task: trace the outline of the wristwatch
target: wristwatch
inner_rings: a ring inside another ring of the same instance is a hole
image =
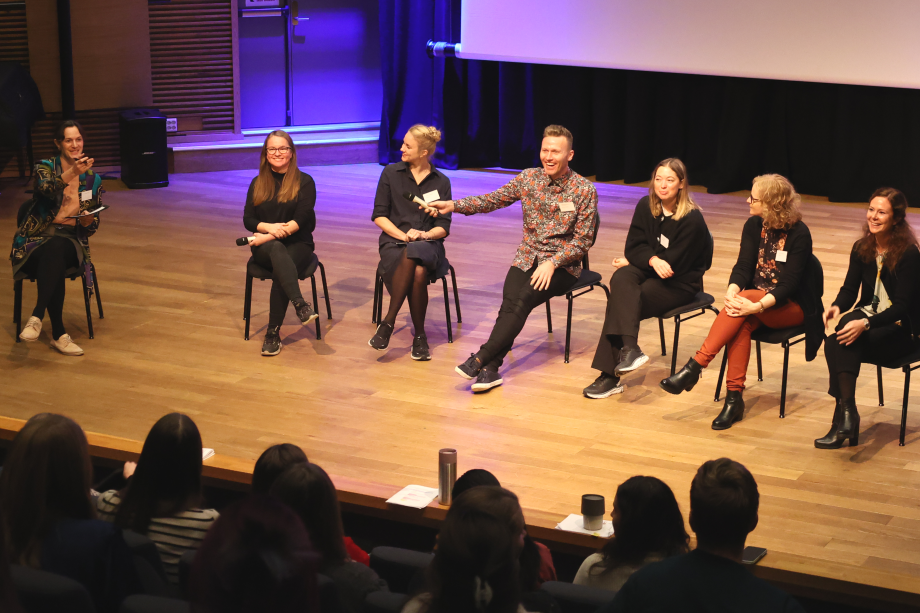
[[[870,322],[868,318],[867,318],[863,321],[865,322],[864,325],[866,330],[870,329]]]

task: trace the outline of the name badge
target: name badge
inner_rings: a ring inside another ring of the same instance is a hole
[[[775,261],[780,262],[786,262],[787,258],[787,251],[781,250],[776,251],[776,256]]]
[[[575,204],[572,202],[561,202],[558,204],[560,211],[565,212],[575,212]]]
[[[90,201],[92,198],[92,190],[86,190],[81,192],[80,193],[80,200],[81,202]]]
[[[669,246],[669,240],[664,234],[660,235],[659,240],[660,243],[666,250]]]
[[[439,194],[437,190],[434,190],[427,193],[423,194],[423,199],[425,203],[429,203],[440,200]]]

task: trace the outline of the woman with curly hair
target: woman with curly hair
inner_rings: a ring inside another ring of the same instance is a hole
[[[820,303],[822,284],[811,279],[808,271],[812,256],[812,239],[808,227],[801,221],[800,198],[789,180],[776,173],[755,177],[748,201],[751,215],[743,227],[739,256],[731,274],[722,309],[701,348],[679,372],[661,381],[660,386],[670,394],[679,394],[693,388],[700,378],[702,369],[708,366],[724,346],[727,352],[727,393],[723,409],[712,423],[712,429],[719,430],[727,429],[743,418],[744,402],[742,397],[750,355],[751,333],[761,326],[778,329],[802,325],[808,315],[814,318],[820,317]],[[809,327],[809,356],[817,351],[821,336],[820,325]]]
[[[881,358],[896,359],[917,349],[920,330],[920,283],[920,252],[917,239],[906,217],[908,203],[904,194],[893,188],[879,188],[871,197],[861,238],[852,247],[846,278],[836,298],[823,317],[825,325],[851,307],[857,307],[840,319],[833,334],[827,340],[825,352],[829,373],[829,394],[837,400],[831,427],[827,435],[814,441],[815,447],[823,449],[839,449],[848,438],[852,447],[858,444],[860,419],[855,402],[855,387],[861,363]]]

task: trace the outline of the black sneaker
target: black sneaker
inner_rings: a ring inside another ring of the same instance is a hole
[[[394,329],[393,325],[383,322],[377,326],[378,327],[374,336],[369,340],[368,344],[373,348],[379,351],[385,350],[388,346],[391,335]]]
[[[649,360],[648,356],[643,353],[639,347],[624,347],[621,352],[621,360],[616,366],[614,374],[619,377],[626,373],[630,372],[637,369],[643,365]]]
[[[470,358],[460,365],[455,368],[455,371],[463,377],[469,380],[477,377],[482,369],[482,364],[475,354],[471,354]]]
[[[295,302],[294,305],[295,311],[301,322],[305,326],[314,321],[318,316],[309,302],[302,302],[299,304]]]
[[[280,326],[268,327],[262,346],[261,355],[266,356],[273,356],[277,355],[281,352],[282,346],[280,336]]]
[[[625,385],[621,385],[619,378],[602,372],[593,383],[584,389],[583,393],[585,397],[595,399],[603,399],[615,394],[622,393],[625,389]]]
[[[431,360],[431,356],[426,336],[423,334],[415,337],[413,341],[411,356],[413,360],[420,361],[427,361]]]
[[[483,368],[479,373],[475,383],[470,387],[474,393],[479,393],[487,391],[495,387],[502,386],[503,380],[497,370],[490,368]]]

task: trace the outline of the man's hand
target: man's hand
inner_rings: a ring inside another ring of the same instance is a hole
[[[435,217],[439,215],[450,213],[454,211],[454,203],[453,199],[448,201],[435,201],[428,203],[426,207],[419,205],[419,210],[425,210],[430,216]]]
[[[840,309],[837,305],[833,305],[825,311],[822,317],[823,323],[826,329],[828,323],[840,315]]]
[[[649,261],[649,264],[659,276],[660,278],[665,279],[672,277],[674,273],[670,265],[664,260],[654,255]]]
[[[837,337],[838,343],[848,346],[854,342],[862,333],[866,331],[866,323],[869,319],[858,319],[848,322],[843,328],[837,332]]]
[[[552,261],[548,260],[540,264],[534,272],[530,280],[530,283],[534,289],[539,291],[546,290],[549,286],[553,275],[556,268]]]
[[[613,269],[618,269],[629,265],[628,260],[624,257],[618,257],[613,259],[612,263]]]
[[[406,234],[406,241],[411,242],[421,240],[423,240],[423,233],[415,228],[409,230]]]

